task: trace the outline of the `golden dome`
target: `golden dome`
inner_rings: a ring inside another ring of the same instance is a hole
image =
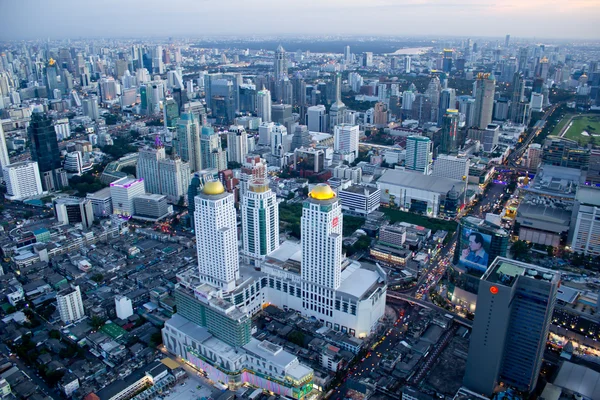
[[[322,183],[317,185],[309,192],[309,197],[319,200],[328,200],[332,199],[336,197],[336,195],[329,185]]]
[[[212,182],[208,182],[204,185],[202,193],[208,195],[216,195],[221,194],[225,192],[225,189],[223,185],[220,181],[210,181]]]
[[[56,62],[53,58],[50,58],[48,62],[49,67],[50,66],[53,66]]]

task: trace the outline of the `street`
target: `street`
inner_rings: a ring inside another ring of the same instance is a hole
[[[60,400],[61,396],[52,390],[37,374],[33,369],[29,367],[24,363],[16,356],[10,357],[11,362],[15,363],[17,367],[27,375],[28,375],[34,384],[38,385],[40,389],[53,399]]]

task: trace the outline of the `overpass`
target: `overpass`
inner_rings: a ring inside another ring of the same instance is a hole
[[[460,324],[468,328],[472,328],[472,321],[458,315],[453,312],[438,306],[430,302],[421,299],[417,299],[414,297],[406,294],[395,292],[387,291],[387,299],[392,299],[405,301],[416,305],[420,307],[431,309],[443,314],[449,314],[453,315],[455,321]]]

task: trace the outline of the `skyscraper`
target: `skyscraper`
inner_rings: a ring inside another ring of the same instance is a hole
[[[345,153],[354,153],[356,158],[358,157],[359,147],[359,125],[342,124],[334,126],[334,151]]]
[[[332,189],[327,184],[317,184],[310,192],[308,198],[304,202],[301,220],[302,254],[302,264],[301,275],[303,282],[303,306],[308,314],[320,319],[330,320],[334,313],[335,291],[340,286],[341,278],[342,248],[342,232],[343,218],[341,204]]]
[[[159,170],[159,161],[160,161],[166,158],[165,147],[161,145],[154,148],[147,147],[139,150],[138,162],[136,166],[136,176],[143,179],[146,192],[156,194],[161,194],[161,180]]]
[[[239,257],[237,239],[237,231],[235,201],[234,195],[225,191],[221,181],[214,181],[205,183],[202,191],[195,200],[196,210],[194,214],[199,271],[200,278],[211,285],[219,288],[225,292],[229,292],[236,288],[236,281],[239,277]]]
[[[248,189],[249,184],[254,180],[263,180],[263,181],[267,179],[267,162],[258,155],[247,155],[241,168],[240,181],[239,185],[240,189],[240,197],[243,197],[246,193]]]
[[[476,312],[470,342],[464,384],[472,390],[490,397],[499,382],[523,392],[530,392],[535,389],[542,362],[558,288],[560,281],[560,273],[533,265],[498,256],[480,279]]]
[[[456,109],[456,93],[455,89],[447,88],[441,91],[439,104],[438,107],[438,118],[437,122],[438,126],[442,126],[442,117],[446,114],[448,109]]]
[[[492,122],[492,115],[494,103],[495,87],[495,78],[493,74],[479,74],[476,81],[475,106],[475,125],[480,129],[486,129],[487,125]]]
[[[454,109],[447,109],[445,113],[442,118],[442,126],[439,151],[440,153],[449,154],[458,150],[458,125],[459,115],[458,110]]]
[[[515,72],[513,76],[512,85],[512,90],[510,110],[510,115],[509,117],[512,122],[517,122],[518,118],[519,105],[524,99],[525,81],[522,72]]]
[[[429,138],[421,136],[408,136],[406,143],[406,158],[405,165],[406,169],[421,172],[426,175],[429,175],[431,171],[433,144]]]
[[[195,172],[200,170],[204,167],[201,162],[200,135],[200,125],[194,114],[190,112],[182,113],[177,123],[176,136],[173,141],[173,145],[174,149],[181,159],[189,163],[191,172]]]
[[[252,179],[249,183],[248,188],[242,197],[242,205],[241,209],[242,223],[242,232],[243,254],[253,259],[260,259],[279,248],[279,220],[278,207],[275,194],[269,187],[267,179]]]
[[[274,66],[274,73],[276,81],[278,81],[282,79],[288,75],[288,69],[286,52],[280,44],[275,51]]]
[[[212,127],[202,126],[201,141],[200,145],[201,149],[201,164],[204,169],[213,168],[219,171],[221,171],[227,168],[227,155],[221,146],[221,138],[219,134],[215,132]]]
[[[9,164],[10,164],[10,161],[6,144],[6,140],[3,128],[1,123],[0,125],[0,169],[2,169]]]
[[[43,188],[47,191],[59,190],[68,185],[66,175],[62,168],[57,139],[53,124],[52,119],[39,113],[33,113],[29,129],[29,136],[31,147],[31,153],[32,159],[38,163],[39,170]]]
[[[227,152],[228,162],[235,162],[240,164],[243,163],[245,157],[248,152],[247,150],[248,142],[247,138],[247,134],[243,126],[239,125],[231,125],[227,134]]]
[[[5,197],[10,200],[23,200],[29,197],[37,196],[43,193],[42,185],[40,177],[40,173],[36,162],[28,161],[24,161],[3,166],[3,176],[6,186],[7,193],[6,193]]]
[[[257,92],[257,116],[261,118],[263,122],[267,123],[272,121],[271,116],[271,106],[272,108],[271,94],[269,90],[263,88],[263,89]]]
[[[335,102],[331,105],[329,123],[330,121],[330,132],[333,132],[335,126],[337,125],[344,124],[346,121],[345,116],[346,112],[346,108],[345,104],[341,100],[341,74],[337,73],[335,77]]]
[[[110,184],[110,191],[113,204],[113,214],[129,217],[134,214],[134,199],[135,197],[146,193],[143,179],[141,178],[136,179],[130,176],[127,176],[111,183]]]
[[[56,294],[57,307],[62,321],[65,323],[70,323],[82,319],[85,315],[82,298],[79,286],[72,286],[62,290]]]

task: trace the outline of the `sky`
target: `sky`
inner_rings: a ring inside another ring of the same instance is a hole
[[[0,0],[0,14],[2,18],[0,39],[33,39],[42,37],[51,39],[113,37],[153,37],[186,36],[195,37],[215,35],[386,35],[502,37],[508,34],[515,38],[600,39],[600,0],[291,0],[44,0]]]

